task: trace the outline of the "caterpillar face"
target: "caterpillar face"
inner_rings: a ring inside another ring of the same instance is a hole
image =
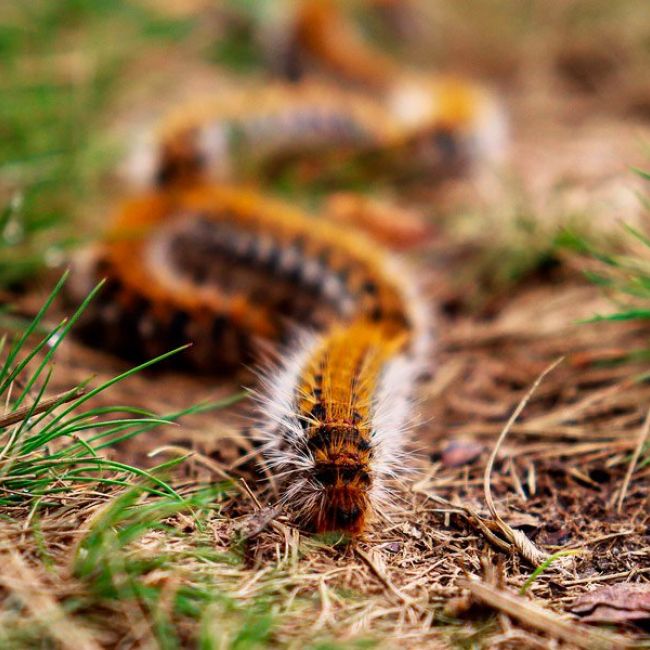
[[[308,433],[307,445],[314,459],[312,478],[315,490],[320,492],[320,501],[311,513],[305,513],[308,524],[318,532],[326,532],[332,530],[344,530],[355,533],[362,531],[369,516],[369,495],[372,488],[372,456],[369,436],[354,425],[347,422],[321,423]]]

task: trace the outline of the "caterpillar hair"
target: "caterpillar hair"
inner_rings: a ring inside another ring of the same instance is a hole
[[[312,332],[293,337],[285,362],[261,372],[262,386],[256,393],[260,409],[260,436],[269,468],[282,487],[283,501],[303,525],[317,531],[336,529],[358,534],[384,509],[389,493],[387,482],[401,467],[405,431],[413,410],[410,405],[419,368],[426,355],[428,323],[412,279],[394,259],[360,234],[345,232],[334,225],[305,215],[280,203],[237,188],[200,187],[173,195],[152,192],[125,205],[105,238],[83,262],[88,284],[103,275],[108,278],[106,290],[86,317],[85,330],[121,352],[154,354],[192,339],[195,343],[186,360],[196,366],[213,369],[224,363],[231,365],[253,352],[253,338],[290,341],[292,329],[286,325],[291,319]],[[77,282],[78,292],[87,288]]]

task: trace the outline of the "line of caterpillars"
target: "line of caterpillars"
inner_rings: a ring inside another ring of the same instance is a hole
[[[259,430],[267,465],[281,487],[282,499],[301,524],[315,531],[340,530],[360,534],[385,506],[389,492],[386,483],[400,471],[404,430],[412,413],[411,396],[428,329],[413,279],[377,244],[363,236],[249,190],[223,185],[224,178],[241,178],[247,162],[291,154],[387,148],[404,139],[405,126],[375,102],[332,89],[303,85],[246,93],[230,102],[222,99],[185,108],[166,122],[160,131],[151,191],[125,203],[103,239],[78,259],[75,292],[82,296],[99,277],[107,278],[107,286],[84,316],[84,335],[95,344],[131,357],[152,357],[190,340],[194,344],[182,357],[188,365],[212,372],[229,371],[255,356],[257,338],[289,343],[280,365],[263,371]],[[452,97],[420,127],[427,133],[448,133],[460,143],[473,129],[475,92],[442,85],[433,104],[440,106],[440,96]],[[296,335],[296,325],[318,332],[309,336]],[[449,164],[449,146],[444,146],[443,159]]]
[[[263,427],[274,471],[288,483],[287,494],[292,496],[291,485],[303,485],[300,498],[288,498],[304,524],[316,530],[343,529],[358,533],[364,529],[372,508],[371,483],[382,479],[373,465],[373,432],[377,393],[386,364],[398,354],[408,354],[415,324],[409,316],[400,277],[389,277],[387,255],[361,234],[351,233],[262,196],[237,188],[206,186],[183,192],[155,193],[127,202],[104,241],[96,245],[86,263],[86,279],[108,278],[107,286],[85,315],[84,331],[95,343],[127,354],[152,356],[191,339],[194,343],[184,358],[191,365],[214,371],[216,366],[232,367],[253,356],[256,338],[290,340],[295,323],[326,332],[309,348],[293,386],[282,387],[289,392],[289,412]]]

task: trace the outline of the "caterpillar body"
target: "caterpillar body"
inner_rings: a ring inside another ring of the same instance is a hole
[[[194,101],[173,112],[158,128],[159,147],[153,158],[155,182],[160,186],[187,185],[203,180],[223,182],[233,178],[240,179],[250,169],[254,170],[263,162],[298,154],[357,152],[385,148],[396,142],[399,136],[399,125],[381,105],[362,95],[332,86],[315,83],[306,83],[299,86],[275,83],[260,89],[236,91],[219,98],[208,97]],[[145,167],[144,176],[150,175]]]
[[[197,182],[226,182],[241,178],[251,171],[255,172],[261,162],[315,153],[353,156],[365,152],[382,152],[397,160],[396,164],[419,168],[441,177],[462,171],[477,160],[498,157],[502,151],[505,125],[502,111],[491,95],[481,87],[448,78],[425,78],[406,76],[393,86],[381,103],[354,91],[311,83],[296,85],[270,85],[253,93],[245,92],[233,93],[229,99],[196,100],[173,113],[159,128],[159,144],[151,156],[140,156],[136,176],[148,182],[152,178],[159,187],[187,186]]]
[[[338,529],[360,534],[387,499],[386,481],[394,476],[400,463],[404,430],[411,415],[414,380],[424,359],[428,333],[427,316],[417,298],[414,282],[392,257],[363,237],[241,188],[205,186],[178,193],[152,193],[127,203],[104,239],[79,264],[86,267],[76,275],[89,283],[104,275],[108,285],[96,306],[86,314],[85,331],[121,352],[158,353],[192,338],[196,344],[187,360],[205,368],[224,363],[231,365],[252,355],[254,338],[288,339],[291,332],[290,320],[310,323],[313,334],[297,336],[298,344],[282,365],[262,371],[262,387],[256,394],[264,419],[259,430],[268,464],[283,485],[283,500],[305,526],[318,531]],[[78,294],[88,288],[78,281]],[[110,336],[110,332],[123,332],[123,337]]]

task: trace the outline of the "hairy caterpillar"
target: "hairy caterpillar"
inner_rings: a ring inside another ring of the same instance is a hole
[[[259,163],[299,155],[318,154],[352,155],[367,152],[381,152],[396,160],[395,165],[422,168],[442,177],[465,169],[476,160],[497,158],[503,154],[506,128],[503,111],[493,95],[479,85],[449,77],[439,77],[409,71],[387,75],[376,96],[355,90],[312,81],[295,84],[270,83],[261,88],[233,91],[220,96],[196,99],[174,111],[159,127],[156,150],[144,155],[140,152],[132,166],[135,176],[162,187],[188,185],[200,181],[232,181],[256,170]]]
[[[396,61],[388,55],[370,46],[361,36],[349,21],[345,19],[336,3],[329,0],[305,0],[296,4],[293,11],[292,24],[285,26],[289,33],[285,38],[293,45],[287,52],[288,59],[285,63],[288,70],[299,70],[302,66],[300,58],[307,55],[343,78],[375,88],[385,88],[404,73]]]
[[[178,110],[160,126],[158,149],[136,171],[137,176],[148,181],[153,178],[158,186],[187,185],[200,181],[228,181],[239,178],[262,161],[309,153],[348,155],[371,151],[390,153],[400,164],[423,167],[442,176],[464,169],[475,160],[499,154],[503,146],[504,124],[502,111],[490,94],[480,87],[447,78],[433,79],[405,75],[392,87],[382,102],[352,91],[315,83],[295,85],[270,85],[256,91],[234,92],[226,98],[197,100]]]
[[[276,0],[267,7],[263,5],[246,16],[253,21],[256,39],[271,70],[284,77],[294,81],[302,80],[313,69],[334,72],[337,77],[368,86],[382,86],[389,75],[398,76],[401,70],[394,58],[376,48],[371,47],[347,17],[343,16],[343,7],[352,14],[361,8],[364,18],[380,24],[392,35],[405,39],[419,30],[413,24],[418,18],[412,0],[364,0],[352,3],[339,1],[335,3],[313,0]]]
[[[360,534],[387,499],[386,483],[400,465],[404,431],[410,416],[414,379],[426,354],[428,324],[411,279],[390,256],[360,234],[350,233],[260,195],[237,188],[206,186],[178,193],[152,193],[126,203],[106,237],[84,260],[86,282],[103,275],[108,278],[108,289],[86,319],[86,330],[119,350],[152,354],[192,338],[196,341],[189,362],[206,367],[250,354],[250,339],[290,337],[287,316],[311,324],[315,333],[302,336],[281,366],[262,371],[263,386],[257,394],[264,420],[259,428],[269,466],[283,485],[283,499],[304,525],[318,531],[337,529]],[[126,330],[124,339],[109,336],[110,331]],[[87,289],[80,281],[77,292]]]
[[[299,86],[275,83],[262,88],[234,91],[223,96],[198,99],[174,111],[160,126],[158,132],[159,146],[153,160],[155,181],[160,186],[190,184],[199,180],[222,181],[242,177],[249,167],[254,170],[259,162],[299,154],[358,152],[386,148],[399,138],[398,125],[381,105],[361,95],[332,86],[308,82]]]

